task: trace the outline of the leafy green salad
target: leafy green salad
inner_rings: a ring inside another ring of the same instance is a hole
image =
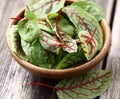
[[[65,0],[30,0],[30,1],[27,7],[24,12],[24,17],[20,18],[13,18],[18,20],[17,24],[11,26],[10,30],[9,31],[9,38],[10,45],[12,49],[20,58],[33,64],[44,68],[55,69],[60,69],[69,68],[81,65],[90,60],[100,51],[103,45],[103,35],[101,27],[99,23],[104,17],[104,15],[100,6],[94,2],[90,1],[80,0],[77,2],[70,3]]]

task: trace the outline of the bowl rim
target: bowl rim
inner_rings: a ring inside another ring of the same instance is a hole
[[[72,74],[76,72],[77,72],[77,73],[81,71],[85,71],[87,69],[91,68],[91,69],[97,65],[95,64],[98,64],[103,58],[107,54],[109,47],[110,49],[111,37],[111,33],[110,28],[106,20],[104,19],[103,18],[100,22],[101,27],[103,32],[104,41],[103,46],[101,50],[94,58],[87,62],[79,66],[68,68],[59,70],[53,69],[49,69],[41,67],[39,67],[28,62],[19,58],[11,49],[11,47],[9,43],[9,35],[8,37],[9,31],[9,29],[13,23],[14,25],[16,21],[17,22],[16,20],[11,20],[7,29],[6,37],[8,48],[11,54],[14,58],[20,65],[26,69],[27,69],[33,73],[36,74],[40,75],[41,77],[52,78],[58,79],[61,78],[69,78],[68,75],[70,72],[71,74],[70,78],[71,77],[76,74]],[[25,8],[24,8],[16,14],[15,17],[17,17],[22,16],[20,15],[24,12]],[[49,77],[46,76],[49,75]],[[64,76],[66,77],[63,77]]]

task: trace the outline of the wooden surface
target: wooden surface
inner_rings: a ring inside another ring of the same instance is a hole
[[[37,76],[30,73],[21,67],[11,56],[9,52],[6,44],[6,40],[5,35],[6,35],[6,31],[10,18],[10,17],[14,17],[15,13],[16,13],[22,8],[26,6],[26,4],[25,0],[0,0],[0,99],[58,99],[55,93],[53,93],[51,89],[46,88],[38,86],[31,86],[27,84],[32,81],[37,82],[41,82],[53,85],[57,82],[54,80],[47,79],[41,78]],[[113,78],[111,83],[108,89],[104,94],[97,98],[98,99],[120,99],[120,77],[119,79],[120,73],[120,41],[119,43],[120,37],[120,10],[119,12],[120,4],[120,0],[93,0],[99,3],[102,7],[104,12],[112,30],[112,41],[110,50],[108,54],[104,60],[98,66],[98,68],[107,69],[113,69]]]

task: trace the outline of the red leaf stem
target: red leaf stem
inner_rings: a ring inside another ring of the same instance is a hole
[[[62,43],[56,38],[58,37],[54,36],[55,37],[57,42],[58,42],[59,46],[65,46],[67,45]]]
[[[43,34],[45,33],[41,33],[41,38],[47,45],[51,46],[55,46],[57,44],[53,44],[49,43],[48,39],[50,38],[46,35]],[[57,38],[57,37],[54,36],[54,39],[59,46],[66,46],[60,42]]]
[[[41,21],[45,22],[45,19],[40,18],[39,21]]]
[[[83,37],[86,38],[87,40],[86,40],[87,46],[89,44],[90,45],[90,50],[89,53],[90,55],[92,54],[92,51],[94,47],[96,46],[96,43],[94,39],[94,34],[96,33],[96,30],[98,30],[96,28],[94,29],[93,33],[91,33],[91,35],[88,36],[88,35],[83,35],[81,37]],[[92,42],[94,42],[92,43]],[[95,43],[93,44],[93,43]],[[95,44],[95,45],[94,44]]]
[[[60,46],[66,46],[66,44],[59,43]]]
[[[43,19],[39,19],[39,24],[45,25],[45,26],[49,27],[49,24]]]
[[[91,42],[93,40],[94,42],[93,37],[94,39],[94,34],[95,34],[97,29],[95,28],[92,34],[87,41],[87,44]]]
[[[90,42],[90,46],[91,46],[89,54],[91,55],[92,53],[92,51],[95,46]]]
[[[51,88],[57,90],[57,88],[49,85],[47,84],[34,82],[27,83],[30,85],[37,85],[46,87]]]
[[[16,20],[21,20],[23,18],[19,18],[15,17],[17,18],[11,18],[9,19]]]
[[[60,14],[61,16],[62,11],[61,10],[58,12],[58,16],[56,18],[56,30],[60,38],[62,39],[62,35],[60,34],[60,30],[58,25]]]

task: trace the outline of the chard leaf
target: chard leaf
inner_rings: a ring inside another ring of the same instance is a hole
[[[44,31],[40,30],[39,34],[40,32],[40,39],[39,39],[41,44],[43,48],[52,52],[57,53],[57,52],[61,47],[62,46],[64,45],[58,40],[56,36],[53,36]]]
[[[9,31],[9,39],[10,37],[9,42],[11,47],[14,52],[17,53],[18,51],[17,47],[19,47],[17,45],[19,44],[17,44],[19,36],[18,32],[18,28],[17,25],[12,25]]]
[[[93,71],[82,76],[76,78],[66,79],[65,79],[60,82],[55,86],[57,90],[57,94],[59,98],[60,99],[91,99],[96,97],[104,93],[104,92],[108,87],[111,79],[112,73],[112,71],[110,70],[95,70],[97,71]]]
[[[73,21],[73,23],[78,30],[79,31],[88,31],[90,35],[93,33],[94,29],[96,29],[96,31],[95,36],[94,36],[97,42],[98,46],[98,50],[102,50],[101,49],[103,45],[103,36],[101,28],[98,22],[95,17],[92,16],[81,8],[77,6],[68,6],[63,9],[63,10],[68,16],[71,21],[72,23]]]
[[[77,52],[77,47],[76,40],[74,40],[68,35],[64,35],[64,32],[63,31],[59,32],[62,34],[62,32],[64,36],[61,37],[63,37],[64,45],[62,48],[63,48],[63,50],[69,53],[72,53]]]
[[[77,33],[76,34],[76,29],[70,21],[63,16],[61,15],[60,14],[59,19],[58,26],[60,30],[65,31],[63,32],[68,32],[66,34],[70,35],[73,39],[75,37]],[[47,22],[48,22],[53,30],[57,32],[55,28],[56,28],[56,17],[58,17],[58,13],[54,13],[52,14],[48,14],[46,17]]]
[[[56,58],[54,54],[55,53],[52,53],[48,51],[47,51],[43,48],[39,42],[39,40],[35,40],[37,41],[33,42],[32,47],[32,58],[34,62],[34,64],[35,64],[41,67],[48,68],[52,68],[55,64],[56,66]]]
[[[60,9],[64,7],[65,0],[31,0],[29,4],[29,7],[31,11],[35,12],[36,15],[40,18],[44,18],[46,14],[50,13],[54,13],[59,11]]]
[[[16,55],[17,55],[22,59],[27,60],[25,55],[21,47],[20,37],[18,31],[18,26],[16,25],[12,25],[9,31],[9,36],[8,34],[9,38],[9,43],[12,50],[12,51],[16,53]]]
[[[66,51],[70,53],[78,52],[77,51],[77,45],[75,40],[73,40],[71,36],[73,36],[75,33],[74,34],[75,30],[74,32],[75,29],[73,25],[66,19],[62,16],[59,14],[61,13],[57,14],[53,13],[55,14],[49,14],[47,18],[48,23],[49,23],[56,33],[56,34],[60,40],[60,41],[64,43],[64,46],[62,47],[64,51]]]
[[[38,29],[39,31],[38,23],[38,19],[36,15],[32,12],[28,10],[26,10],[25,13],[25,18],[19,21],[18,24],[18,31],[21,38],[26,41],[30,43],[32,42],[39,37]]]
[[[40,29],[45,31],[51,34],[54,34],[55,36],[55,33],[52,29],[50,25],[44,20],[39,20],[39,27]]]
[[[22,39],[21,40],[21,45],[24,52],[28,61],[31,63],[33,63],[34,62],[32,58],[32,54],[31,56],[32,51],[31,44],[27,42]]]
[[[98,47],[98,45],[96,39],[94,37],[96,30],[96,28],[92,34],[91,36],[87,31],[80,31],[78,34],[79,38],[82,48],[83,52],[87,59],[88,60],[92,59],[95,55],[97,51]]]
[[[96,3],[92,1],[78,1],[80,2],[76,2],[72,3],[72,6],[78,6],[79,8],[79,6],[89,13],[90,14],[92,15],[99,21],[104,18],[105,18],[104,14],[103,13],[102,8]]]
[[[21,44],[24,52],[27,58],[27,59],[29,62],[34,64],[35,65],[46,68],[51,68],[56,64],[55,55],[54,54],[47,51],[43,48],[39,42],[39,40],[36,40],[31,44],[21,39]]]
[[[68,68],[80,65],[86,62],[86,59],[82,51],[80,45],[78,48],[78,51],[74,53],[68,53],[61,61],[57,66],[56,69],[61,69]]]
[[[59,19],[61,19],[60,16],[61,12],[60,11],[57,17],[56,16],[56,20],[55,29],[56,33],[60,40],[64,42],[63,50],[69,52],[67,53],[72,53],[77,52],[77,47],[76,40],[73,40],[71,36],[69,35],[68,34],[69,31],[65,31],[61,29],[63,28],[60,28],[61,24],[60,26],[60,21],[61,23],[63,22]]]

